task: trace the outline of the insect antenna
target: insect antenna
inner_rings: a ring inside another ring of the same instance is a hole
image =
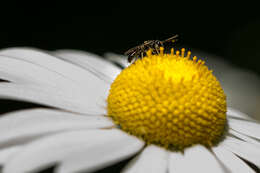
[[[174,42],[178,41],[178,39],[175,39],[179,36],[177,34],[167,39],[162,41],[163,43],[171,41]]]

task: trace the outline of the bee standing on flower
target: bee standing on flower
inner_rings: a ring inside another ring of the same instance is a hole
[[[143,58],[147,51],[150,49],[152,50],[152,54],[159,54],[159,48],[164,46],[162,45],[167,42],[176,42],[177,40],[178,35],[175,35],[167,39],[162,41],[158,40],[150,40],[144,41],[144,43],[134,47],[128,50],[123,54],[127,56],[128,56],[128,61],[129,63],[134,62],[138,59],[141,58]]]

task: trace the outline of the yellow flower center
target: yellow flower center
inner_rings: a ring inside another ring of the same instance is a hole
[[[139,59],[120,73],[111,86],[110,92],[107,99],[108,105],[108,114],[119,127],[123,130],[142,139],[148,143],[154,143],[169,149],[173,149],[182,150],[187,147],[196,144],[201,144],[206,146],[210,146],[217,143],[220,139],[224,131],[226,123],[226,97],[222,88],[219,82],[209,69],[204,65],[204,61],[199,60],[195,57],[190,60],[190,51],[185,56],[185,50],[174,52],[172,48],[170,55],[163,53],[163,47],[159,55],[152,55],[150,50],[147,52],[147,56],[142,59]]]

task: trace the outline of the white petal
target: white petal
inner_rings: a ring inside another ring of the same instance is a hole
[[[170,155],[169,166],[169,173],[188,173],[192,172],[197,173],[224,173],[224,171],[220,164],[219,164],[214,156],[209,150],[202,146],[199,145],[186,149],[184,154],[172,152]]]
[[[104,54],[104,55],[107,59],[120,65],[123,67],[125,67],[125,68],[131,64],[127,62],[127,56],[117,54],[109,52],[107,53]]]
[[[230,129],[229,128],[228,133],[235,136],[236,137],[241,139],[245,141],[256,145],[260,147],[260,141],[250,137],[246,135],[240,133],[234,130]]]
[[[232,152],[245,159],[253,163],[257,166],[260,167],[260,148],[253,144],[239,140],[235,138],[230,137],[226,137],[223,142],[223,147],[225,147]]]
[[[229,119],[228,122],[230,128],[235,130],[241,133],[255,138],[260,139],[260,124],[256,122],[250,122],[245,120]]]
[[[123,173],[165,173],[167,172],[168,152],[165,150],[154,145],[149,145],[151,146],[146,147],[143,152],[133,159],[126,167],[123,171]]]
[[[7,55],[5,56],[0,56],[0,78],[3,77],[3,79],[22,84],[38,85],[40,84],[55,90],[59,90],[62,95],[66,95],[68,93],[72,93],[78,97],[81,95],[81,97],[85,96],[85,100],[84,102],[87,106],[89,110],[93,109],[97,109],[100,105],[104,107],[106,106],[105,100],[106,100],[110,86],[110,85],[91,72],[83,69],[75,65],[50,55],[36,50],[28,49],[14,48],[0,51],[0,55]],[[5,57],[10,56],[12,57]]]
[[[214,147],[213,150],[216,155],[218,158],[225,166],[230,172],[231,173],[254,173],[254,171],[243,161],[234,154],[231,152],[225,149],[224,147],[218,146],[219,147]]]
[[[227,112],[227,116],[230,118],[234,117],[235,118],[247,119],[251,120],[252,118],[246,114],[243,113],[237,110],[230,107],[228,107]]]
[[[58,85],[55,83],[61,84],[72,83],[73,81],[60,74],[47,69],[37,65],[30,62],[19,59],[2,56],[0,54],[0,77],[6,80],[13,82],[25,84],[29,83],[32,84],[43,84],[53,86]]]
[[[81,51],[73,50],[59,50],[51,53],[61,58],[62,59],[77,65],[78,66],[90,71],[94,73],[101,78],[111,83],[121,71],[121,69],[111,63],[103,58],[100,57],[96,55]]]
[[[14,157],[16,153],[20,151],[22,148],[22,146],[13,146],[15,147],[11,147],[3,149],[0,150],[0,165],[4,165],[10,158]]]
[[[119,130],[88,130],[86,131],[76,131],[58,134],[59,135],[53,135],[31,143],[26,146],[21,152],[17,153],[16,157],[6,163],[3,172],[6,173],[29,172],[52,164],[61,162],[61,164],[57,171],[58,172],[69,172],[83,168],[90,170],[98,169],[129,156],[138,151],[144,144],[136,138],[129,136],[125,133]],[[74,160],[76,155],[78,159]]]
[[[26,101],[59,108],[70,111],[88,114],[105,114],[106,112],[104,107],[105,103],[105,98],[101,99],[95,98],[95,95],[101,95],[98,90],[96,93],[94,88],[92,91],[87,91],[87,94],[85,91],[70,89],[72,90],[63,90],[58,88],[54,88],[46,86],[28,85],[22,85],[11,83],[0,83],[0,98],[5,99],[17,100]]]
[[[35,138],[39,137],[43,135],[48,135],[54,133],[71,130],[86,129],[101,128],[113,126],[113,122],[107,118],[102,116],[86,116],[76,115],[72,113],[64,112],[58,110],[42,109],[34,109],[28,110],[15,112],[4,115],[0,118],[0,147],[14,145],[27,142]]]
[[[229,68],[228,67],[226,71],[223,71],[223,74],[221,79],[220,77],[220,81],[227,97],[227,105],[232,106],[230,107],[236,108],[245,113],[246,113],[252,117],[257,118],[255,119],[259,118],[260,111],[259,110],[260,94],[259,90],[260,86],[260,79],[259,75],[247,69],[237,68],[233,66],[233,67]],[[213,67],[214,71],[218,69],[214,68]]]
[[[38,103],[43,103],[40,98],[38,102],[37,94],[41,95],[41,94],[45,96],[48,101],[48,99],[52,100],[52,95],[54,100],[56,96],[60,95],[66,98],[66,97],[70,99],[70,101],[77,100],[82,98],[83,93],[79,93],[85,91],[81,86],[77,85],[72,81],[57,73],[55,73],[36,65],[22,60],[5,57],[0,57],[0,75],[7,75],[4,79],[8,80],[12,82],[19,83],[20,85],[1,83],[0,94],[0,98],[5,98],[9,99],[9,92],[11,97],[13,95],[18,97],[19,100],[20,95],[27,95],[27,97],[31,97],[35,100],[28,100]],[[29,90],[29,94],[36,90],[36,95],[28,94],[25,93],[21,90],[25,90]],[[30,92],[31,88],[28,85],[30,84],[35,89]],[[63,105],[63,100],[56,99]],[[47,105],[52,103],[47,101],[46,100]],[[39,92],[39,90],[43,90],[43,93]],[[13,92],[12,89],[17,90]],[[16,97],[12,98],[16,100]],[[57,106],[55,103],[53,106]]]
[[[85,74],[89,76],[89,72],[78,67],[72,64],[55,57],[42,51],[34,49],[26,48],[8,48],[10,49],[5,49],[0,51],[0,55],[3,55],[11,57],[22,60],[28,62],[29,62],[53,72],[58,73],[80,84],[88,84],[89,82],[90,81],[86,80]]]
[[[105,167],[127,158],[131,156],[140,151],[144,144],[143,142],[136,138],[128,135],[122,131],[118,131],[117,136],[113,136],[102,139],[102,141],[97,143],[91,143],[84,146],[81,151],[75,152],[70,156],[64,159],[62,163],[58,167],[56,171],[58,173],[72,173],[80,171],[91,172]]]

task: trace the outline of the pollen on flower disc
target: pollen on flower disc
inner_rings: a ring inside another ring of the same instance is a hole
[[[195,56],[191,60],[189,51],[185,57],[184,49],[180,52],[165,54],[162,49],[159,55],[152,55],[151,52],[147,52],[147,56],[137,61],[122,71],[112,83],[107,101],[107,106],[108,114],[119,127],[123,130],[142,139],[148,143],[156,144],[168,148],[183,149],[194,144],[201,144],[207,146],[211,146],[219,141],[224,131],[226,123],[226,97],[220,83],[204,63],[204,61],[198,60]]]

